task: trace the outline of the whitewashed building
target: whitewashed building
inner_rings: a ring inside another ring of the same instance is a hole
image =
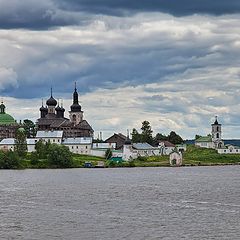
[[[161,154],[162,155],[168,155],[175,149],[175,145],[168,141],[161,141],[159,142],[159,146]]]
[[[123,148],[123,154],[122,159],[125,161],[129,161],[135,159],[139,157],[145,157],[161,155],[160,150],[159,148],[154,147],[147,143],[134,143],[132,144],[130,140],[127,140],[124,145]]]
[[[217,150],[219,154],[240,154],[240,147],[238,146],[229,145],[225,145],[225,147],[223,148],[221,148]]]
[[[15,140],[14,138],[5,138],[7,139],[3,139],[0,143],[0,149],[4,151],[8,151],[12,150],[12,151],[14,150]],[[37,139],[30,138],[32,139],[26,139],[27,143],[27,150],[28,152],[32,152],[35,151],[35,145],[37,141]]]
[[[62,142],[63,135],[63,131],[37,131],[36,139],[39,141],[40,140],[42,140],[44,142],[49,142],[53,144],[61,144]]]
[[[204,148],[208,148],[217,149],[222,148],[224,147],[224,143],[222,139],[222,129],[221,127],[222,125],[218,123],[218,120],[216,115],[215,120],[215,122],[211,125],[212,129],[211,135],[206,136],[202,136],[196,139],[195,141],[195,145]]]
[[[173,151],[169,156],[170,166],[181,166],[182,164],[183,159],[182,157],[182,153],[177,151]]]
[[[92,137],[80,137],[76,138],[69,138],[63,139],[62,144],[68,147],[70,151],[77,154],[81,154],[90,155],[91,153],[92,141]]]
[[[93,143],[92,146],[93,149],[116,149],[116,143],[112,143],[110,142],[108,143]]]

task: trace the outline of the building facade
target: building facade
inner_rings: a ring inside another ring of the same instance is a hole
[[[202,136],[200,137],[195,140],[195,145],[200,147],[207,148],[217,149],[225,147],[224,146],[224,142],[222,139],[222,125],[218,123],[217,115],[215,118],[215,122],[212,124],[211,125],[212,128],[211,135],[210,134],[207,136]]]
[[[42,105],[40,109],[40,117],[37,121],[36,125],[38,131],[63,131],[63,137],[65,138],[88,137],[92,137],[94,132],[92,128],[88,122],[83,118],[83,112],[79,103],[78,98],[78,94],[77,89],[75,83],[75,87],[73,95],[73,102],[70,109],[69,114],[70,120],[64,116],[65,110],[61,104],[61,107],[53,97],[51,88],[51,94],[50,98],[46,102],[46,106]]]
[[[10,138],[15,138],[17,130],[20,126],[14,119],[13,117],[5,112],[6,107],[2,102],[0,106],[0,141],[1,139]]]

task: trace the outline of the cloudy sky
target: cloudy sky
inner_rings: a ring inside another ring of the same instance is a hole
[[[240,0],[220,0],[216,1],[202,0],[115,0],[22,0],[0,0],[0,94],[7,106],[7,111],[18,120],[28,118],[35,121],[38,117],[42,97],[45,101],[49,97],[51,85],[53,87],[54,97],[63,99],[65,108],[69,109],[75,80],[77,82],[81,104],[85,113],[85,117],[95,130],[96,135],[102,130],[105,138],[114,132],[126,133],[127,129],[140,128],[143,120],[149,120],[154,131],[166,134],[173,130],[186,138],[192,138],[197,134],[207,134],[211,131],[210,127],[215,115],[219,115],[219,120],[223,125],[223,138],[240,138],[240,30],[239,26],[240,16]]]

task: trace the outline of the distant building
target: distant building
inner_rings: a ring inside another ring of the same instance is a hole
[[[75,89],[73,95],[73,103],[71,106],[71,110],[69,111],[69,115],[70,119],[66,118],[64,115],[65,110],[62,105],[60,108],[59,104],[53,97],[51,88],[51,94],[50,98],[46,102],[46,106],[42,105],[40,109],[40,117],[37,121],[37,130],[48,131],[56,131],[60,130],[64,132],[63,133],[64,138],[85,137],[92,137],[94,132],[92,128],[89,124],[83,117],[83,112],[79,103],[78,98],[78,94],[77,89],[75,83]]]
[[[168,155],[175,149],[175,145],[172,143],[168,141],[160,141],[159,143],[159,147],[161,151],[161,154],[164,155]]]
[[[223,148],[219,148],[218,151],[219,154],[240,154],[240,148],[239,146],[235,146],[227,144],[227,146],[226,144]]]
[[[182,159],[182,154],[180,151],[179,153],[177,149],[175,149],[171,154],[170,152],[169,158],[170,166],[180,166],[182,165],[183,157]]]
[[[124,144],[127,139],[128,138],[124,135],[120,133],[116,134],[115,132],[112,136],[105,140],[106,143],[116,143],[116,149],[122,149]]]
[[[155,156],[160,155],[160,151],[159,148],[154,147],[147,143],[133,143],[133,145],[129,139],[127,139],[124,144],[123,147],[123,152],[122,159],[125,161],[129,161],[135,159],[139,157],[144,157]]]
[[[110,149],[108,148],[112,149],[116,149],[116,143],[93,143],[92,146],[92,148],[97,149]]]
[[[68,147],[71,152],[74,153],[79,154],[90,155],[91,153],[92,142],[92,138],[90,137],[81,137],[79,138],[69,138],[63,139],[62,144]]]
[[[38,141],[41,140],[46,143],[46,142],[50,142],[52,144],[61,144],[62,142],[63,135],[63,131],[37,131],[36,138]]]
[[[196,139],[195,141],[195,145],[200,147],[207,148],[218,149],[224,147],[224,142],[222,139],[222,133],[221,124],[218,123],[218,120],[216,116],[215,122],[211,125],[212,127],[212,131],[211,135],[206,136],[202,136]]]
[[[13,138],[5,138],[7,139],[3,139],[0,143],[0,149],[4,151],[10,151],[10,150],[14,151],[15,139]],[[37,139],[30,138],[32,139],[26,139],[27,143],[27,150],[28,152],[32,152],[35,151],[35,145],[37,141]]]
[[[0,139],[9,138],[15,138],[17,129],[21,126],[15,121],[13,117],[5,112],[6,107],[2,102],[0,106]]]

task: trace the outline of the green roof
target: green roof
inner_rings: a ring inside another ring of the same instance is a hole
[[[6,125],[15,123],[15,122],[14,118],[10,115],[5,113],[0,113],[0,124],[2,124]]]
[[[199,137],[199,138],[194,141],[196,142],[212,142],[212,140],[211,136],[201,136],[203,137]]]

